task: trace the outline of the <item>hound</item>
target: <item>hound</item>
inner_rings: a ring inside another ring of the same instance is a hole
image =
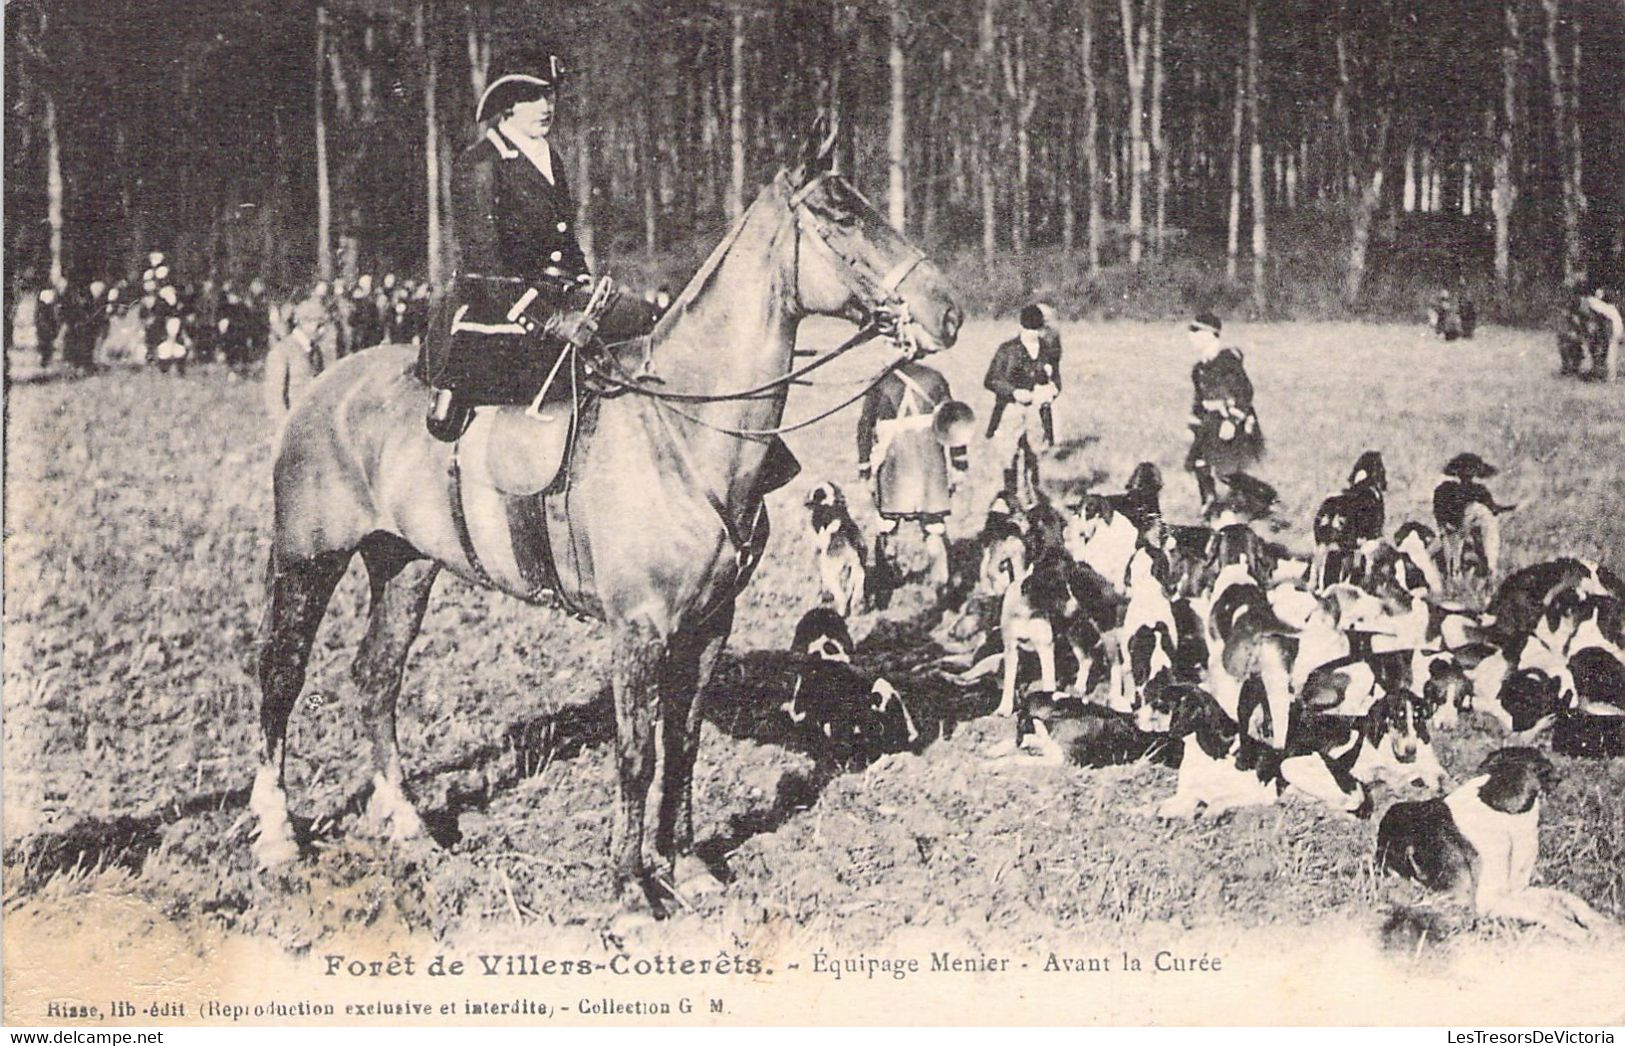
[[[820,577],[822,598],[840,608],[839,613],[844,617],[862,604],[866,575],[864,539],[849,511],[843,494],[834,482],[823,482],[810,491],[805,503],[808,513],[808,538],[814,552]]]
[[[1538,853],[1538,827],[1542,798],[1555,785],[1556,773],[1550,762],[1533,748],[1507,748],[1492,753],[1479,768],[1479,773],[1444,798],[1395,804],[1382,818],[1378,833],[1377,860],[1384,869],[1471,903],[1479,915],[1532,923],[1577,940],[1611,923],[1579,897],[1560,889],[1531,886]]]

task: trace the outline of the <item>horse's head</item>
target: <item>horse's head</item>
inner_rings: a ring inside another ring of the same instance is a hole
[[[802,164],[779,175],[798,228],[797,291],[803,309],[808,313],[841,316],[859,324],[875,324],[914,351],[930,354],[953,346],[964,317],[944,274],[882,216],[850,183],[832,169],[833,134],[822,136],[815,130]]]

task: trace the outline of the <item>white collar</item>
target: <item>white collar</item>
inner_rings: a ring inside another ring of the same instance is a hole
[[[486,135],[494,144],[504,159],[514,159],[522,153],[551,185],[557,183],[553,172],[551,148],[545,139],[538,140],[503,135],[497,128],[491,128]]]

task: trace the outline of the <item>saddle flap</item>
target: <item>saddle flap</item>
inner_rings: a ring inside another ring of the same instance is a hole
[[[571,427],[572,405],[568,402],[543,404],[533,415],[525,406],[481,407],[458,443],[457,452],[464,481],[485,484],[509,496],[530,496],[545,490],[557,479],[568,448]]]

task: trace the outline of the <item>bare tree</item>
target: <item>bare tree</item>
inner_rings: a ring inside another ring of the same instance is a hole
[[[1227,234],[1226,279],[1234,285],[1238,275],[1237,268],[1241,207],[1241,168],[1242,142],[1245,99],[1245,70],[1243,62],[1238,60],[1235,67],[1229,176],[1229,196]]]
[[[1334,116],[1344,155],[1345,191],[1350,217],[1350,251],[1344,286],[1344,303],[1351,308],[1357,305],[1363,287],[1372,226],[1382,198],[1393,112],[1386,85],[1378,84],[1373,91],[1375,113],[1369,118],[1375,126],[1359,141],[1351,114],[1354,98],[1347,28],[1340,18],[1334,41],[1337,64],[1337,88],[1333,101]]]
[[[318,3],[316,10],[316,33],[314,110],[317,205],[317,274],[322,281],[331,281],[334,272],[332,246],[331,199],[325,108],[326,80],[325,66],[328,30],[328,14],[325,5]]]
[[[737,219],[743,212],[744,202],[745,152],[745,104],[744,100],[746,19],[741,0],[736,0],[731,11],[731,67],[732,83],[730,97],[730,177],[727,210],[730,220]]]
[[[1498,132],[1493,162],[1493,185],[1491,203],[1495,224],[1495,270],[1498,289],[1503,296],[1511,292],[1512,278],[1511,228],[1513,214],[1520,191],[1513,174],[1513,165],[1518,117],[1519,76],[1521,37],[1518,8],[1520,0],[1503,0],[1504,32],[1501,48],[1502,90]]]
[[[1127,165],[1129,178],[1128,229],[1130,241],[1129,262],[1136,266],[1142,261],[1144,241],[1144,190],[1146,177],[1151,169],[1145,122],[1145,91],[1148,62],[1149,18],[1136,18],[1135,0],[1119,0],[1129,103],[1128,126],[1129,156]]]
[[[1583,219],[1584,199],[1578,179],[1579,164],[1577,130],[1570,130],[1576,110],[1566,88],[1559,37],[1559,29],[1562,16],[1560,0],[1541,0],[1546,19],[1544,40],[1550,86],[1552,118],[1555,139],[1558,176],[1561,187],[1563,244],[1562,261],[1564,282],[1572,283],[1581,277],[1584,267],[1581,225]]]
[[[1264,178],[1264,161],[1260,112],[1260,96],[1261,92],[1258,13],[1258,0],[1251,0],[1248,13],[1247,90],[1247,105],[1251,139],[1249,160],[1252,202],[1252,297],[1255,310],[1261,313],[1267,308],[1266,264],[1267,260],[1266,201]]]
[[[899,230],[905,229],[906,217],[907,100],[904,42],[907,30],[903,0],[888,0],[889,32],[888,64],[890,79],[890,118],[888,132],[888,221]]]
[[[1088,209],[1087,242],[1088,266],[1091,275],[1098,275],[1100,268],[1101,244],[1103,231],[1102,196],[1102,168],[1099,149],[1100,128],[1098,90],[1094,66],[1094,11],[1096,0],[1079,0],[1081,10],[1080,57],[1084,97],[1084,155],[1088,181]]]

